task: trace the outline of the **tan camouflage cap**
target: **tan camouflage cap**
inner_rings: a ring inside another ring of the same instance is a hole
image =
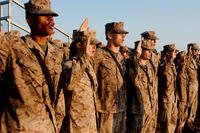
[[[150,41],[143,40],[142,45],[141,44],[142,49],[153,50],[154,50],[154,47],[152,46]]]
[[[72,39],[75,40],[83,40],[84,36],[84,31],[77,30],[73,30],[73,32]]]
[[[58,16],[58,14],[52,11],[51,8],[51,4],[50,0],[28,0],[30,1],[24,4],[25,6],[26,14],[37,15],[47,15]]]
[[[75,40],[84,40],[88,38],[89,37],[91,37],[91,40],[94,41],[98,41],[96,38],[96,32],[89,29],[88,29],[84,31],[77,30],[73,30],[73,32],[72,39]]]
[[[105,30],[106,34],[107,32],[119,34],[126,34],[130,33],[125,30],[124,29],[124,22],[110,22],[112,23],[107,23],[105,26]]]
[[[126,46],[122,46],[121,45],[120,50],[121,53],[126,52],[130,52],[129,48]]]
[[[177,55],[176,59],[177,58],[181,58],[186,56],[186,51],[180,51]]]
[[[200,50],[199,45],[198,43],[189,43],[188,46],[190,46],[192,50]]]
[[[92,37],[90,43],[92,45],[97,45],[97,44],[101,43],[97,38],[93,37]]]
[[[143,39],[150,39],[155,40],[159,40],[159,39],[156,35],[155,31],[146,31],[142,33],[141,32],[141,36],[145,38]]]
[[[166,52],[173,52],[171,51],[177,50],[177,52],[179,51],[176,49],[176,45],[174,44],[169,44],[164,46],[163,47],[163,51]]]

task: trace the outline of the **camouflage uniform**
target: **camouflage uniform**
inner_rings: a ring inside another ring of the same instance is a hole
[[[177,73],[177,84],[178,100],[178,117],[176,131],[174,132],[178,133],[182,133],[183,128],[185,124],[187,116],[187,103],[188,95],[187,97],[188,83],[188,79],[187,68],[188,62],[186,58],[186,53],[185,51],[181,51],[177,56],[176,60],[175,61]]]
[[[97,117],[95,103],[95,98],[94,94],[97,89],[97,81],[95,73],[92,64],[92,60],[91,56],[94,54],[89,50],[90,46],[94,46],[94,42],[90,40],[90,38],[94,39],[96,36],[96,32],[95,32],[88,29],[83,31],[78,30],[74,30],[73,33],[73,41],[70,46],[70,60],[66,61],[63,66],[63,73],[62,77],[64,78],[65,84],[64,88],[65,92],[66,106],[66,118],[65,122],[66,130],[61,131],[63,132],[76,133],[97,133]],[[80,48],[76,45],[80,43],[82,43],[81,44]]]
[[[150,62],[152,64],[154,72],[155,75],[157,75],[159,62],[160,60],[160,55],[155,48],[156,46],[156,40],[160,40],[159,39],[156,35],[156,32],[154,31],[146,31],[142,33],[141,32],[141,36],[145,38],[144,39],[151,43],[153,48],[152,56]],[[154,88],[155,88],[154,90],[156,91],[155,94],[158,94],[158,77],[159,76],[154,76],[155,80],[154,78]],[[158,101],[156,106],[155,104],[155,116],[157,120],[158,112]],[[158,95],[155,95],[155,98],[157,102],[158,100]],[[152,40],[154,40],[153,42],[152,44]]]
[[[148,63],[145,66],[140,64],[139,61],[137,53],[136,53],[132,55],[128,61],[127,71],[126,71],[128,96],[128,100],[127,121],[127,133],[142,133],[151,132],[151,133],[155,132],[157,123],[157,118],[156,114],[158,102],[157,99],[157,88],[155,85],[156,81],[155,80],[155,72],[153,68],[153,66],[149,59]],[[150,50],[152,50],[151,46],[150,46],[144,48],[147,48]],[[144,44],[141,46],[143,47],[146,45]]]
[[[111,50],[110,51],[107,44],[107,47],[101,49],[101,48],[97,49],[94,59],[94,68],[96,75],[98,83],[98,87],[97,91],[95,95],[96,99],[96,104],[97,110],[99,113],[99,132],[102,133],[124,133],[126,130],[125,121],[126,123],[125,117],[126,119],[126,90],[124,84],[124,70],[122,65],[123,57],[120,53],[120,52],[114,54]],[[105,25],[106,35],[107,40],[108,38],[107,33],[114,34],[122,34],[118,36],[126,36],[123,34],[128,34],[128,32],[123,29],[123,22],[111,22],[113,23],[108,23]],[[112,43],[109,40],[108,41],[108,43]]]
[[[62,68],[61,63],[63,59],[63,52],[56,47],[52,45],[47,41],[48,35],[52,33],[53,29],[49,30],[45,29],[46,34],[42,36],[38,33],[32,34],[34,38],[42,38],[41,40],[36,42],[30,37],[32,36],[18,37],[20,36],[19,32],[10,32],[0,38],[0,73],[1,85],[0,100],[0,130],[2,133],[7,132],[37,132],[44,133],[48,132],[53,133],[58,132],[62,123],[63,118],[65,114],[64,107],[64,97],[63,93],[59,87],[60,77],[61,72]],[[36,27],[39,25],[34,25],[31,20],[35,19],[31,16],[37,14],[37,18],[40,19],[38,16],[50,15],[50,17],[58,16],[59,15],[51,10],[51,5],[49,0],[30,0],[29,2],[25,3],[26,17],[28,19],[28,23],[31,29]],[[37,42],[45,43],[46,50],[43,50]],[[54,24],[53,18],[47,22]],[[42,39],[46,39],[43,42]],[[50,26],[46,24],[45,26]],[[46,17],[44,19],[48,19]]]
[[[196,62],[193,58],[189,56],[188,59],[188,71],[187,71],[189,83],[188,84],[188,88],[187,92],[188,98],[188,117],[187,122],[190,123],[194,122],[194,121],[196,114],[198,102],[198,83],[197,68],[198,68]]]
[[[24,40],[18,37],[14,36],[2,36],[0,39],[0,78],[5,79],[1,81],[0,104],[0,128],[2,133],[11,132],[39,132],[43,133],[47,132],[54,133],[58,130],[58,126],[56,120],[56,115],[55,108],[57,105],[54,101],[59,101],[56,96],[59,95],[58,86],[61,70],[61,64],[63,57],[63,53],[59,51],[59,49],[48,43],[48,51],[46,55],[36,42],[32,40],[30,36],[26,36]],[[64,114],[60,113],[57,118],[62,122]],[[60,102],[58,105],[62,105]],[[48,75],[48,80],[46,75]]]
[[[102,118],[104,114],[111,117],[113,116],[111,115],[122,115],[120,122],[120,123],[115,123],[116,120],[114,118],[110,118],[114,125],[114,123],[116,124],[111,128],[113,128],[113,132],[119,132],[124,131],[125,121],[126,101],[126,92],[123,81],[123,78],[121,74],[119,69],[109,53],[105,50],[101,49],[97,49],[97,51],[95,55],[95,71],[97,74],[98,86],[99,84],[96,94],[96,101],[97,111],[102,114]],[[121,54],[118,54],[117,59],[118,62],[122,62],[123,58]],[[101,127],[99,128],[104,128],[102,127],[106,125],[100,125]]]
[[[151,62],[152,62],[155,73],[157,73],[157,70],[159,63],[160,56],[159,58],[160,55],[158,54],[156,48],[155,50],[156,40],[160,40],[159,39],[156,35],[156,32],[154,31],[146,31],[142,33],[141,32],[141,37],[145,38],[143,39],[146,40],[151,43],[154,48],[153,53],[152,51],[152,55]],[[151,41],[154,40],[153,42],[155,43],[153,45]]]
[[[67,132],[74,133],[80,132],[83,133],[97,133],[96,115],[94,93],[97,87],[97,82],[95,74],[92,65],[85,60],[83,56],[82,58],[78,59],[75,59],[67,61],[64,66],[65,67],[64,74],[66,76],[66,89],[65,87],[66,93],[66,98],[67,118],[67,123],[66,121],[67,127]]]
[[[159,82],[158,80],[159,87],[158,85],[159,97],[159,104],[158,121],[160,125],[162,133],[173,133],[175,130],[177,122],[177,103],[176,84],[176,78],[177,74],[175,66],[172,58],[168,59],[167,59],[160,64],[158,68],[158,76]],[[174,44],[170,45],[172,44],[164,46],[164,51],[166,47],[166,51],[170,49],[174,50],[175,49],[175,45]]]

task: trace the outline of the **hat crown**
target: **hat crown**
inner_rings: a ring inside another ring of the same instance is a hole
[[[153,50],[154,48],[151,43],[150,41],[144,40],[143,41],[141,47],[145,49]]]
[[[89,37],[94,38],[96,38],[96,31],[93,31],[89,29],[85,30],[87,31],[73,30],[73,35],[72,36],[73,40],[77,40],[78,39],[83,40]]]
[[[185,57],[186,55],[186,51],[181,51],[177,54],[177,58]]]
[[[141,36],[145,38],[146,39],[158,39],[156,35],[156,32],[154,31],[146,31],[142,33],[141,32]]]
[[[36,14],[45,14],[43,15],[47,14],[50,14],[55,16],[59,16],[57,14],[52,11],[51,10],[51,4],[50,0],[28,0],[30,1],[24,4],[25,5],[25,9],[27,13]]]
[[[50,10],[51,8],[51,4],[49,0],[30,0],[29,2],[25,4],[25,9],[31,11],[46,10]]]
[[[176,50],[176,45],[174,44],[169,44],[164,46],[163,47],[164,51],[170,51],[168,52]]]
[[[118,34],[122,33],[126,34],[129,33],[125,30],[124,29],[124,22],[114,22],[110,23],[107,23],[105,26],[106,33],[107,32],[116,33],[120,33]]]
[[[190,48],[194,50],[199,50],[199,44],[197,43],[191,43],[187,45],[192,47]]]

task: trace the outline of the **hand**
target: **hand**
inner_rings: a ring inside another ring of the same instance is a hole
[[[189,51],[189,55],[192,55],[192,47],[190,45],[189,49],[188,53]]]
[[[141,37],[141,38],[136,49],[137,52],[140,56],[142,53],[142,46],[141,48],[144,38],[145,37]]]
[[[85,53],[87,54],[85,55],[92,56],[92,53],[90,49],[91,36],[90,35],[87,39]]]
[[[162,122],[166,122],[167,120],[167,113],[166,109],[163,109],[161,113],[162,113],[161,116],[161,120]]]

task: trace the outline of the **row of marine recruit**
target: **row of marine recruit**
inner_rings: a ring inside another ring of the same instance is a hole
[[[187,51],[178,51],[175,43],[163,45],[163,51],[157,52],[156,47],[158,38],[155,31],[145,31],[141,33],[141,38],[134,45],[134,49],[123,45],[126,37],[129,32],[124,29],[124,22],[110,22],[105,24],[105,31],[106,45],[98,40],[96,31],[89,28],[87,19],[81,24],[80,28],[73,30],[72,42],[68,43],[63,43],[58,39],[54,39],[55,29],[54,17],[58,17],[57,13],[51,10],[51,4],[50,0],[30,0],[25,4],[25,19],[31,31],[30,34],[22,36],[19,31],[0,32],[0,133],[200,133],[200,113],[198,100],[199,96],[200,66],[199,43],[187,43]]]

